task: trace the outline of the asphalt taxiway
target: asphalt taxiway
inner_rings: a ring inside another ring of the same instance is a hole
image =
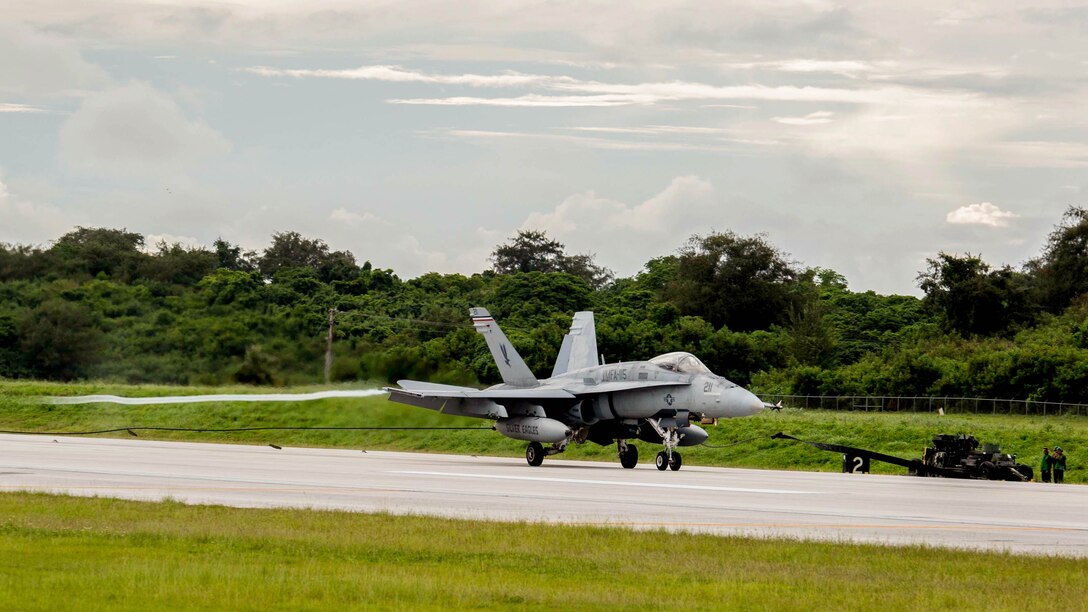
[[[624,470],[616,463],[548,460],[533,469],[522,459],[386,452],[89,438],[0,435],[0,491],[37,491],[146,500],[169,498],[187,503],[253,507],[291,507],[433,515],[472,519],[601,525],[704,533],[937,546],[1080,557],[1088,557],[1088,487],[1082,486],[702,467],[687,465],[679,472],[658,472],[648,457],[634,470]]]

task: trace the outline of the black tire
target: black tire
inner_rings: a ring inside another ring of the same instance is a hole
[[[676,452],[672,452],[671,460],[669,466],[673,471],[677,471],[681,468],[682,462],[682,458],[680,454]]]
[[[637,465],[638,457],[638,452],[636,447],[632,445],[627,445],[627,451],[620,455],[620,461],[623,468],[628,469],[632,469]]]
[[[665,451],[661,451],[657,454],[655,463],[658,470],[663,471],[667,469],[669,462],[667,454]]]
[[[988,461],[984,461],[979,466],[979,473],[982,478],[988,480],[993,479],[995,475],[994,470],[994,464]]]
[[[545,454],[543,447],[539,442],[534,441],[529,443],[526,449],[526,459],[528,464],[534,467],[539,466],[542,464]]]
[[[1024,464],[1020,464],[1016,466],[1018,472],[1024,477],[1024,481],[1029,482],[1033,481],[1034,473],[1032,467]]]

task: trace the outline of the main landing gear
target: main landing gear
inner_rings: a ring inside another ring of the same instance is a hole
[[[540,442],[533,441],[528,444],[525,455],[528,465],[536,467],[541,465],[545,456],[555,455],[564,451],[569,441],[570,440],[564,440],[555,444],[546,450]]]
[[[617,445],[620,462],[622,467],[626,469],[632,469],[637,465],[638,459],[638,454],[637,447],[628,443],[623,439],[617,440]]]
[[[535,467],[542,464],[545,454],[543,446],[538,442],[533,441],[528,444],[526,451],[526,458],[528,465]]]

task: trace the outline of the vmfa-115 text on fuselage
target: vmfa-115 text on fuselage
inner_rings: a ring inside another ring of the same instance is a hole
[[[391,401],[437,410],[447,414],[493,419],[497,431],[508,437],[529,442],[525,456],[531,466],[541,465],[544,456],[562,452],[572,441],[579,445],[588,440],[601,445],[616,443],[621,465],[633,469],[639,458],[633,439],[664,444],[656,459],[657,468],[679,470],[682,461],[676,447],[702,445],[708,434],[692,421],[707,423],[717,419],[753,415],[768,406],[749,391],[712,372],[692,354],[679,352],[662,355],[649,360],[598,365],[593,312],[576,312],[569,333],[565,337],[550,379],[537,380],[490,315],[483,307],[469,310],[476,330],[484,336],[504,382],[484,390],[406,380],[397,381],[401,388],[389,388]]]

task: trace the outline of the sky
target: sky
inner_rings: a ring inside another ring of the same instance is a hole
[[[489,253],[521,229],[544,230],[574,253],[591,253],[620,277],[635,275],[649,259],[674,253],[697,233],[761,234],[801,266],[833,269],[846,277],[852,290],[918,295],[917,276],[938,252],[978,254],[993,265],[1018,265],[1040,254],[1048,234],[1071,204],[1088,207],[1088,6],[1064,2],[849,2],[762,0],[751,2],[468,1],[200,1],[0,0],[0,242],[45,246],[76,226],[125,228],[157,241],[208,246],[218,237],[254,250],[266,248],[274,231],[298,231],[408,279],[431,271],[469,274],[489,268]]]

